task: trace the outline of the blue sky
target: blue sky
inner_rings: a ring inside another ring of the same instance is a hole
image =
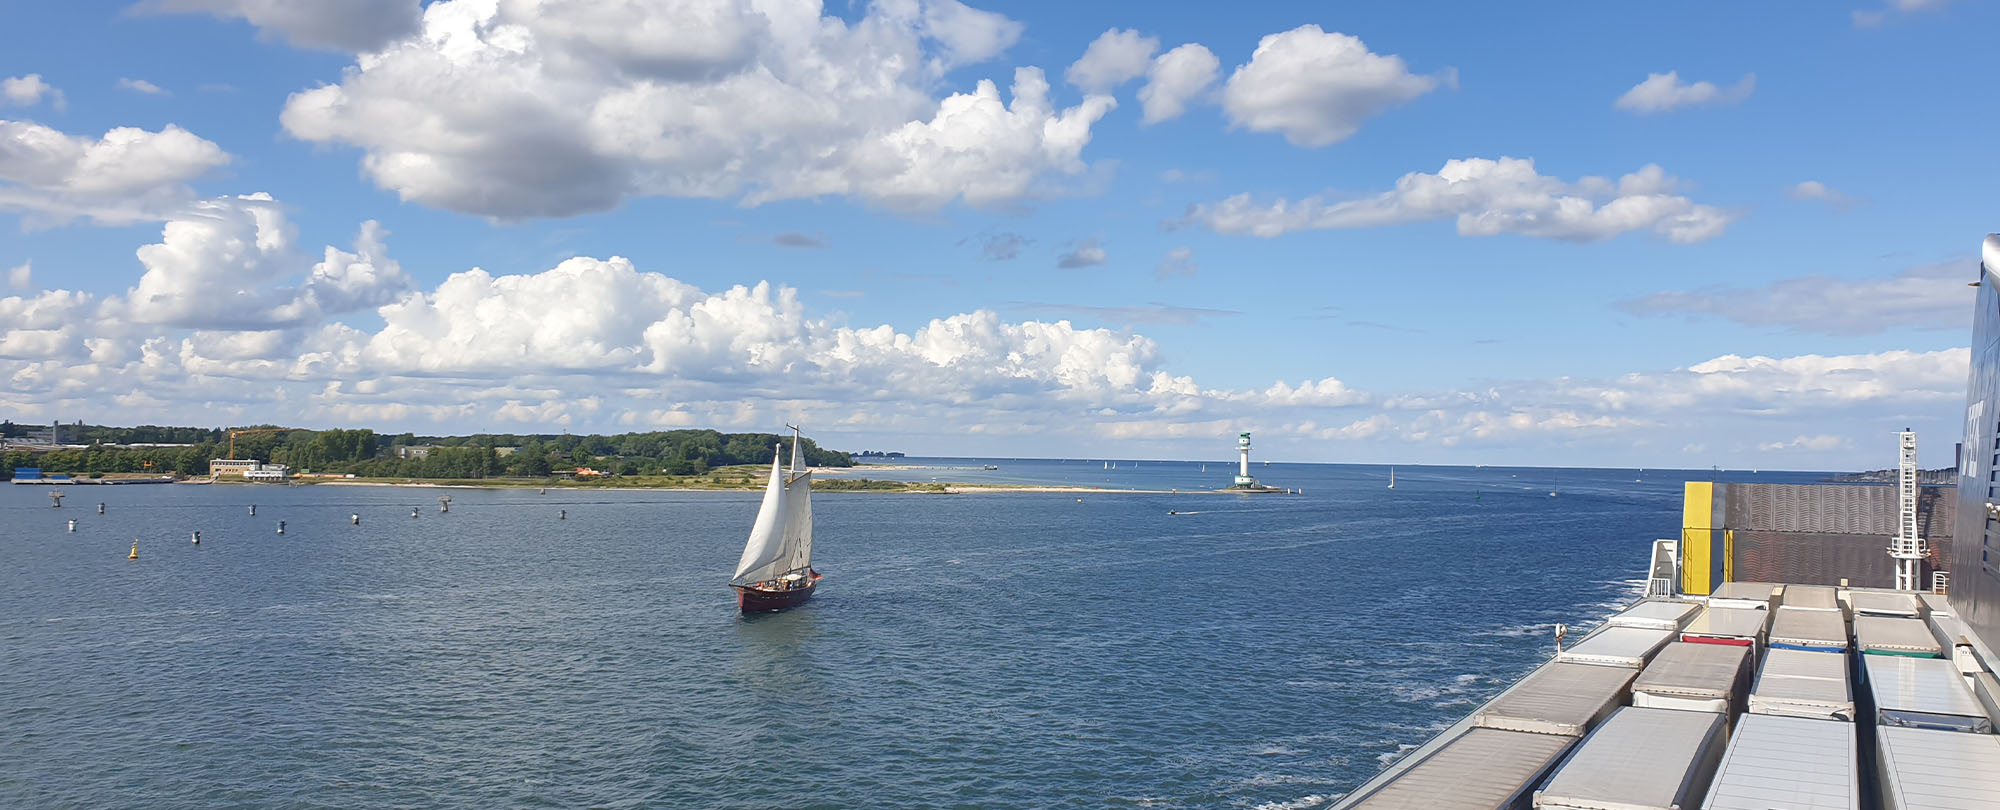
[[[1226,456],[1236,430],[1254,430],[1269,458],[1326,461],[1801,468],[1886,466],[1896,428],[1920,429],[1927,463],[1946,464],[1959,421],[1977,242],[1996,225],[1992,186],[1992,4],[1933,0],[1662,9],[1582,3],[1533,8],[1447,4],[1211,4],[660,2],[153,0],[11,5],[0,28],[0,253],[0,413],[20,421],[262,423],[438,432],[616,431],[691,426],[763,430],[800,419],[828,445],[925,453],[1197,458]]]

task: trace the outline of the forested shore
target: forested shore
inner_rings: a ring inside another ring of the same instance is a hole
[[[288,429],[270,425],[212,429],[156,426],[118,427],[77,424],[60,426],[59,449],[25,447],[26,440],[50,428],[0,422],[0,439],[10,440],[9,449],[0,453],[0,477],[10,477],[16,466],[56,473],[85,474],[141,473],[204,476],[212,459],[233,457],[287,465],[300,474],[349,474],[368,478],[475,479],[502,477],[542,478],[577,474],[581,468],[586,476],[697,475],[732,465],[769,464],[773,446],[783,444],[788,454],[792,437],[766,433],[723,433],[712,430],[679,430],[614,434],[478,434],[459,436],[388,435],[368,429]],[[805,463],[821,467],[852,467],[850,454],[821,448],[807,437],[801,441]]]

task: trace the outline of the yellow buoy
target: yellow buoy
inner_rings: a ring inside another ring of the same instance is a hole
[[[137,548],[138,542],[135,538],[135,540],[128,555],[128,560],[134,560],[138,559]]]

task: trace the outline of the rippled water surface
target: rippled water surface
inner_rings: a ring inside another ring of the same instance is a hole
[[[438,490],[370,487],[75,486],[56,510],[43,486],[0,487],[0,808],[759,807],[1311,807],[1325,804],[1539,661],[1552,622],[1589,623],[1635,593],[1650,539],[1675,531],[1682,473],[1401,467],[1391,492],[1380,468],[1273,464],[1255,472],[1305,495],[1119,494],[818,495],[815,502],[820,593],[798,611],[743,619],[723,586],[756,509],[755,493],[451,491],[452,512],[438,514]],[[960,469],[901,471],[904,476],[1191,489],[1230,473],[1225,465],[1021,462],[990,471]]]

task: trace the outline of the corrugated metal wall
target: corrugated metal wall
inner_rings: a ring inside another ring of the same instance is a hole
[[[1849,586],[1894,588],[1894,565],[1886,550],[1886,536],[1836,533],[1814,533],[1738,530],[1733,533],[1732,571],[1735,580],[1828,585],[1839,585],[1844,577]]]
[[[1730,484],[1715,485],[1722,527],[1732,531],[1729,553],[1730,580],[1765,581],[1836,585],[1845,577],[1851,586],[1894,587],[1894,566],[1887,554],[1888,539],[1896,532],[1897,489],[1889,484]],[[1950,569],[1956,499],[1955,487],[1921,487],[1918,504],[1919,529],[1930,543],[1931,553],[1922,577],[1928,584],[1930,571]]]

